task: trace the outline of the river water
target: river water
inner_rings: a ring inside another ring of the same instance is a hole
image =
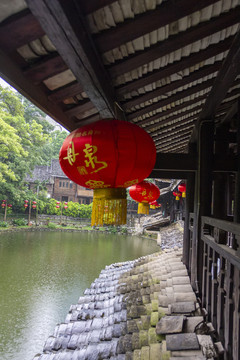
[[[32,360],[35,355],[42,350],[47,337],[52,334],[56,324],[64,321],[71,304],[76,304],[79,297],[94,280],[105,266],[112,263],[130,260],[155,252],[159,250],[155,241],[132,236],[115,235],[106,233],[68,232],[18,232],[14,233],[0,233],[0,360]]]

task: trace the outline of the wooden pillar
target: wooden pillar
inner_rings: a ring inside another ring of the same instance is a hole
[[[214,173],[213,194],[213,217],[220,219],[227,219],[227,183],[228,179],[227,178],[227,174],[223,173]],[[215,138],[215,154],[223,157],[228,154],[229,145],[228,140],[228,125],[223,125],[216,129]]]
[[[240,223],[240,101],[238,101],[238,105],[237,122],[237,147],[238,163],[237,165],[238,167],[236,175],[235,190],[234,209],[234,222]],[[240,251],[238,247],[238,251],[240,254]],[[240,244],[238,244],[239,246],[240,248]]]
[[[190,241],[189,220],[189,216],[190,212],[193,212],[194,208],[194,190],[195,174],[194,172],[190,172],[187,179],[186,184],[186,190],[185,211],[184,229],[183,244],[183,262],[186,266],[187,267],[189,272],[191,272],[191,268],[189,267],[190,245]],[[189,153],[194,153],[195,151],[195,144],[191,143],[189,146]]]
[[[212,188],[213,151],[214,137],[214,124],[213,120],[202,120],[198,127],[198,169],[196,174],[195,185],[194,210],[194,225],[192,251],[191,272],[191,283],[194,289],[201,294],[203,263],[203,242],[201,239],[201,216],[211,216]]]

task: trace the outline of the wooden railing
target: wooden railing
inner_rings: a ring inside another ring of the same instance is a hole
[[[224,360],[239,360],[240,358],[240,263],[240,251],[237,242],[240,238],[240,224],[225,221],[207,217],[201,217],[201,223],[202,229],[201,238],[204,243],[203,266],[202,301],[203,305],[206,309],[208,313],[208,321],[211,321],[218,334],[225,349]]]

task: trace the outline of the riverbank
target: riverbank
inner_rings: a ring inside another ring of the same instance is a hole
[[[64,359],[98,360],[103,359],[134,360],[153,360],[183,358],[192,358],[200,360],[215,357],[216,353],[211,337],[204,332],[208,327],[203,318],[200,307],[191,286],[186,268],[181,261],[182,249],[175,248],[139,258],[133,261],[113,264],[102,270],[99,276],[84,293],[79,299],[77,304],[71,306],[64,323],[57,325],[53,334],[46,341],[42,355],[38,354],[33,360],[49,360],[53,358]]]

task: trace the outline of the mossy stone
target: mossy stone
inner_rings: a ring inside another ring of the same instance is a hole
[[[151,321],[150,319],[151,326],[156,326],[156,325],[158,322],[158,311],[154,312],[152,312],[151,317]]]

